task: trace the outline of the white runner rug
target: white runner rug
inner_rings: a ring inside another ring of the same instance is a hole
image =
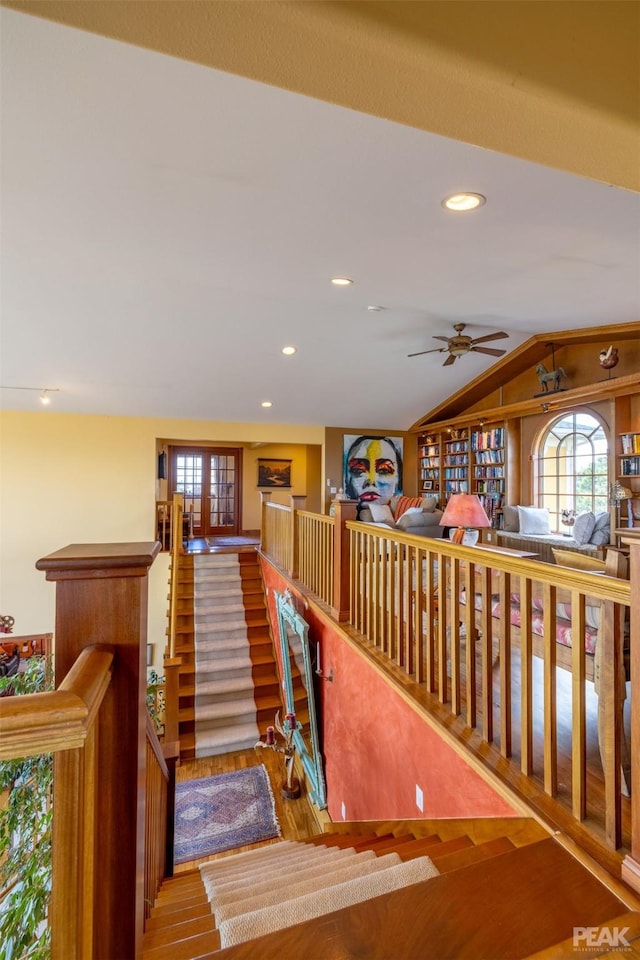
[[[199,554],[194,556],[194,628],[195,650],[195,736],[197,757],[217,755],[253,746],[260,736],[257,723],[249,642],[245,618],[238,554]]]

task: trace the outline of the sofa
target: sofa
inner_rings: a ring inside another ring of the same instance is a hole
[[[383,528],[418,536],[441,538],[445,528],[439,525],[443,511],[437,508],[437,497],[411,498],[396,494],[388,501],[379,500],[375,502],[359,501],[356,520]]]
[[[603,558],[605,546],[610,543],[610,516],[608,510],[595,514],[589,511],[582,511],[576,515],[573,524],[566,533],[550,531],[549,513],[546,509],[519,505],[503,507],[504,527],[496,532],[497,543],[501,546],[519,550],[527,550],[537,553],[537,559],[550,563],[554,562],[553,549],[558,548],[599,558]]]

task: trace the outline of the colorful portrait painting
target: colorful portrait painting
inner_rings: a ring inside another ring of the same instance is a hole
[[[387,502],[393,495],[402,493],[402,474],[403,438],[362,435],[344,435],[344,446],[343,487],[349,498],[363,502]]]

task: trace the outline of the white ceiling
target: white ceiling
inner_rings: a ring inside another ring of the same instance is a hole
[[[431,335],[453,335],[452,323],[464,322],[473,338],[504,329],[511,337],[494,345],[512,350],[534,333],[634,321],[640,316],[640,199],[637,195],[183,61],[2,9],[1,380],[3,387],[59,387],[52,408],[62,412],[403,429],[492,365],[493,358],[471,353],[443,369],[441,353],[407,359],[407,354],[441,345]],[[487,205],[466,217],[444,212],[441,198],[462,188],[486,194]],[[37,393],[2,388],[2,405],[9,409],[36,409]],[[353,286],[339,290],[328,282],[337,274],[354,278]],[[289,359],[279,351],[292,342],[299,352]]]

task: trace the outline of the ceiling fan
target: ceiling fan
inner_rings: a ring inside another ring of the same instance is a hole
[[[457,358],[470,352],[477,352],[497,357],[505,354],[507,350],[476,346],[479,344],[508,337],[506,332],[498,332],[473,339],[469,336],[461,334],[466,325],[462,323],[454,324],[455,335],[451,337],[433,335],[435,339],[446,341],[446,346],[407,355],[410,357],[417,356],[432,352],[450,353],[442,366],[453,364]]]

